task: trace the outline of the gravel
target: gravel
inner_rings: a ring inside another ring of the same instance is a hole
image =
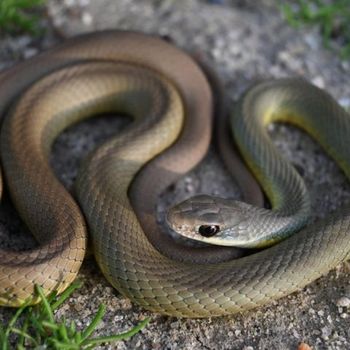
[[[256,1],[216,1],[216,5],[206,1],[164,0],[102,0],[98,1],[80,0],[49,0],[48,5],[49,22],[44,18],[42,25],[48,28],[45,34],[35,39],[28,35],[0,38],[0,70],[31,56],[65,38],[82,32],[108,28],[129,29],[171,37],[178,46],[201,55],[211,63],[224,83],[228,94],[232,100],[253,83],[264,78],[291,76],[302,76],[328,91],[345,107],[350,107],[349,62],[342,61],[332,52],[324,49],[317,29],[294,30],[287,25],[271,0]],[[152,322],[148,327],[129,341],[100,347],[106,349],[242,349],[246,350],[267,349],[297,349],[301,341],[316,349],[350,349],[350,267],[346,262],[300,291],[261,308],[229,317],[201,320],[185,320],[151,314],[132,304],[108,285],[92,258],[87,258],[78,276],[85,284],[58,313],[78,322],[82,326],[87,324],[100,303],[105,303],[108,311],[96,334],[106,334],[123,331],[145,316],[152,316]],[[299,130],[285,125],[273,125],[269,129],[275,143],[299,170],[309,187],[313,203],[314,220],[347,202],[350,197],[350,185],[337,167],[312,140]],[[79,163],[88,152],[127,123],[120,118],[100,118],[71,128],[61,136],[55,144],[52,159],[56,173],[68,188],[72,187]],[[201,192],[237,197],[240,192],[226,172],[214,150],[210,150],[209,154],[199,166],[176,184],[162,200],[161,207],[196,193]],[[27,233],[14,211],[7,198],[0,211],[0,243],[4,246],[21,244],[26,247],[34,245],[32,240],[25,238]],[[2,308],[0,318],[7,320],[12,311]]]

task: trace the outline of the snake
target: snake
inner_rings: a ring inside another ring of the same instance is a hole
[[[161,314],[179,317],[207,317],[228,315],[258,307],[300,289],[350,257],[350,208],[344,207],[312,225],[306,226],[275,245],[236,259],[239,249],[228,247],[183,247],[167,240],[156,226],[153,189],[157,193],[195,166],[207,152],[212,128],[212,115],[215,108],[214,93],[210,86],[209,79],[193,58],[173,45],[159,38],[140,33],[111,30],[74,37],[53,48],[2,72],[0,76],[0,113],[3,117],[0,148],[3,177],[17,211],[38,242],[38,246],[28,251],[17,252],[1,249],[0,254],[0,305],[17,307],[28,300],[36,301],[34,286],[39,283],[47,295],[54,290],[61,292],[75,279],[84,257],[88,231],[96,260],[104,276],[120,293],[145,309]],[[273,206],[272,212],[291,214],[295,207],[285,212],[286,202],[281,199],[280,181],[290,176],[286,168],[270,156],[276,154],[270,148],[263,126],[272,121],[294,122],[317,138],[349,177],[350,161],[347,149],[349,130],[349,117],[328,93],[300,79],[288,78],[255,85],[243,98],[233,110],[262,115],[262,121],[252,126],[256,139],[246,140],[252,154],[264,153],[265,157],[257,163],[254,155],[242,152],[250,169],[262,179],[276,171],[278,182],[262,185]],[[57,136],[70,125],[103,113],[121,113],[134,121],[118,135],[108,140],[84,160],[79,171],[73,194],[67,191],[57,179],[49,163],[50,149]],[[244,128],[242,124],[235,132],[241,135]],[[301,184],[295,196],[304,190]],[[291,195],[288,185],[286,193]]]
[[[304,182],[294,167],[280,154],[276,150],[266,131],[269,124],[273,122],[283,122],[292,124],[304,130],[321,143],[323,147],[335,159],[346,173],[350,165],[346,157],[336,150],[342,146],[334,146],[333,140],[338,132],[328,133],[330,123],[347,125],[350,117],[340,108],[335,113],[327,106],[319,106],[322,94],[316,88],[296,79],[279,79],[278,81],[261,83],[248,90],[244,96],[235,104],[230,120],[232,132],[239,149],[269,199],[273,210],[263,208],[240,201],[204,195],[195,196],[177,205],[169,211],[167,219],[170,226],[178,233],[188,238],[212,244],[250,248],[261,248],[275,244],[301,229],[307,222],[310,216],[310,199]],[[346,126],[345,132],[349,133]],[[307,94],[304,98],[301,94]]]

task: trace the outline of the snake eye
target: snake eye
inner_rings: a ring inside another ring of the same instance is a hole
[[[220,231],[220,227],[217,225],[201,225],[198,230],[199,234],[205,237],[211,237],[218,233]]]

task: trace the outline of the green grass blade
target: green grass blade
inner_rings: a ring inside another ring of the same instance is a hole
[[[82,283],[78,281],[77,282],[73,282],[65,291],[60,294],[58,298],[55,302],[51,303],[51,308],[52,310],[56,310],[62,303],[66,301],[66,299],[70,297],[73,292],[77,289],[81,287]]]
[[[296,28],[300,26],[300,22],[296,20],[295,15],[295,14],[292,9],[292,7],[288,4],[282,4],[281,7],[281,9],[287,21],[292,27]]]
[[[33,13],[34,9],[45,4],[46,0],[20,0],[16,1],[10,0],[0,0],[0,31],[14,32],[25,31],[35,34],[39,32],[38,29],[39,19],[40,18]]]
[[[59,325],[58,325],[55,323],[48,321],[42,321],[42,326],[54,332],[59,331]]]
[[[17,310],[14,315],[9,322],[7,326],[4,330],[2,342],[2,350],[7,350],[8,348],[8,339],[11,332],[18,319],[23,312],[24,312],[27,307],[29,303],[29,301],[27,301],[18,309]]]
[[[75,343],[80,344],[81,344],[82,340],[82,332],[78,331],[77,331],[74,336]]]
[[[61,340],[56,339],[52,338],[54,339],[50,339],[50,347],[48,347],[48,349],[67,350],[80,350],[81,348],[79,345],[70,343],[70,344],[65,343],[60,341]],[[53,348],[52,346],[53,344]]]
[[[24,334],[28,334],[27,331],[28,331],[29,323],[29,319],[28,314],[23,323],[23,325],[21,330],[23,333]],[[25,336],[21,334],[19,338],[17,347],[19,348],[22,347],[24,348],[24,342],[26,338]],[[28,312],[28,309],[27,310]]]
[[[29,315],[30,323],[30,325],[35,329],[38,340],[42,337],[44,337],[47,335],[47,331],[43,326],[41,321],[39,318],[40,316],[35,314],[34,312]]]
[[[126,332],[120,334],[108,336],[103,336],[91,339],[87,339],[81,343],[81,345],[86,346],[97,345],[102,343],[118,341],[127,339],[131,337],[137,333],[141,330],[149,323],[150,319],[151,318],[147,318],[140,322],[134,327],[130,330]]]
[[[75,334],[76,332],[76,326],[74,322],[72,320],[69,327],[69,330],[70,334]]]
[[[82,333],[82,337],[83,341],[89,337],[93,332],[98,324],[101,320],[105,313],[106,309],[105,305],[101,304],[99,307],[97,312],[93,319],[89,325]]]
[[[327,1],[315,0],[299,0],[294,2],[294,7],[290,3],[279,5],[279,6],[287,22],[294,27],[299,27],[302,25],[311,25],[318,26],[322,35],[323,45],[327,48],[338,51],[342,59],[350,57],[350,1],[348,0]],[[332,40],[337,40],[337,45],[331,45]]]
[[[54,323],[54,316],[50,305],[45,295],[42,287],[36,284],[35,286],[35,290],[39,296],[40,296],[43,307],[44,310],[49,320],[53,323]]]
[[[15,6],[18,8],[24,9],[33,8],[31,7],[36,6],[43,5],[45,2],[45,0],[19,0],[15,2]]]
[[[12,332],[19,335],[24,339],[26,339],[30,341],[34,347],[38,347],[39,345],[36,340],[32,336],[20,329],[14,328],[12,328],[11,331]],[[24,345],[20,345],[22,344],[19,345],[24,347]]]
[[[57,291],[53,291],[46,297],[49,304],[51,305],[51,303],[52,303],[56,300],[58,292],[57,294]],[[52,306],[51,307],[52,309]]]
[[[69,342],[68,332],[67,331],[65,323],[61,323],[59,326],[59,327],[58,331],[61,337],[64,341]]]
[[[90,337],[105,314],[106,308],[103,304],[100,305],[96,314],[84,331],[78,331],[75,323],[72,321],[68,324],[64,316],[59,323],[56,321],[53,313],[53,307],[59,307],[71,294],[74,290],[80,286],[79,282],[71,286],[60,296],[54,299],[55,295],[51,293],[47,298],[45,295],[42,287],[35,285],[35,290],[39,299],[39,304],[32,306],[28,306],[29,302],[20,307],[11,319],[6,327],[0,325],[0,350],[10,350],[8,338],[12,332],[16,337],[17,343],[15,349],[22,350],[35,347],[37,349],[42,348],[56,350],[71,350],[92,349],[98,344],[114,341],[127,339],[132,336],[145,327],[149,321],[148,317],[126,333],[108,336],[98,337],[90,339]],[[15,325],[24,311],[26,312],[21,330]]]

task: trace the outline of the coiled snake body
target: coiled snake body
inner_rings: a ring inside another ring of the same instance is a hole
[[[190,57],[164,41],[137,33],[110,31],[87,35],[69,40],[62,45],[0,74],[0,111],[7,114],[1,133],[1,156],[5,177],[14,203],[22,217],[41,245],[32,251],[18,253],[0,251],[0,300],[3,305],[17,306],[33,294],[33,283],[41,284],[48,294],[53,288],[61,291],[73,280],[83,259],[86,242],[85,216],[96,259],[106,278],[123,294],[146,309],[173,316],[200,317],[225,315],[252,308],[290,293],[306,285],[349,257],[350,253],[350,241],[348,233],[350,222],[350,208],[344,208],[322,221],[297,233],[275,246],[236,260],[214,263],[216,254],[222,254],[217,260],[227,260],[235,254],[228,248],[205,249],[196,253],[194,248],[173,247],[175,252],[186,255],[183,261],[171,260],[169,246],[165,245],[166,255],[160,253],[152,244],[161,236],[157,233],[144,233],[129,200],[128,190],[134,177],[145,163],[172,145],[152,162],[153,176],[149,180],[149,189],[156,185],[163,188],[199,161],[205,153],[210,139],[212,104],[212,96],[205,76]],[[68,125],[93,115],[113,111],[131,115],[135,120],[132,126],[94,152],[84,164],[77,180],[76,193],[83,215],[73,199],[56,179],[48,164],[50,147],[56,136]],[[350,132],[346,114],[326,93],[297,79],[269,83],[263,88],[278,91],[269,99],[275,103],[284,98],[292,108],[307,98],[313,98],[317,116],[335,115],[335,125],[330,128],[332,135],[320,135],[331,141],[325,144],[349,176],[350,157],[346,147]],[[151,192],[141,194],[135,207],[144,208],[153,201]],[[153,227],[154,219],[146,212],[142,227]],[[274,161],[269,159],[269,169],[274,168]],[[295,98],[297,90],[304,92]],[[20,93],[21,99],[13,103]],[[242,101],[250,100],[248,94]],[[157,247],[162,251],[162,243]]]

